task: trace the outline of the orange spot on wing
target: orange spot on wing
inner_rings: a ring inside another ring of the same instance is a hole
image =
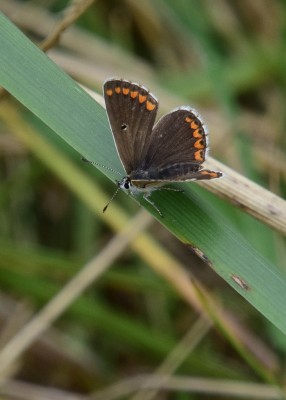
[[[144,103],[146,101],[147,97],[148,96],[144,95],[139,94],[139,103]]]
[[[113,92],[112,89],[108,89],[107,88],[106,93],[108,96],[112,96]]]
[[[206,147],[205,146],[202,140],[200,139],[199,139],[194,143],[194,147],[198,149],[202,149]]]
[[[192,119],[190,117],[186,117],[185,120],[185,122],[190,123],[192,122]]]
[[[196,129],[193,133],[193,137],[198,138],[202,138],[202,135],[199,131],[199,129]]]
[[[138,91],[131,91],[130,94],[131,98],[135,99],[138,95]]]
[[[191,125],[190,125],[192,129],[196,129],[200,126],[199,125],[196,121],[193,120],[191,123]]]
[[[213,178],[217,178],[221,176],[222,174],[219,172],[212,171],[208,170],[203,170],[199,172],[201,173],[200,174],[204,175],[208,175],[210,179]]]
[[[210,171],[210,176],[213,178],[217,178],[221,176],[221,173],[213,172],[215,171]]]
[[[128,88],[123,88],[123,93],[124,95],[128,95],[130,91],[130,89]]]
[[[115,88],[115,91],[118,95],[121,91],[121,86],[120,88],[119,86]]]
[[[196,161],[204,161],[203,152],[203,150],[199,149],[201,150],[197,150],[194,155]]]
[[[156,106],[156,104],[151,103],[153,102],[147,101],[146,104],[146,109],[149,111],[155,110],[154,109]]]

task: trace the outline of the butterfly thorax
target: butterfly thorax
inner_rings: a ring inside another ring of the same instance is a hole
[[[151,192],[160,186],[164,184],[163,182],[147,181],[140,180],[136,181],[136,180],[133,181],[129,176],[125,176],[121,181],[117,182],[119,188],[133,195],[136,195],[140,193],[149,193]]]

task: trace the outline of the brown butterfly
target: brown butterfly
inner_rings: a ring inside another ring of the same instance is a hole
[[[182,182],[197,180],[208,180],[220,177],[224,174],[220,172],[203,169],[202,165],[206,158],[208,145],[207,136],[207,130],[199,114],[189,106],[182,106],[165,115],[155,124],[158,107],[158,99],[143,86],[123,79],[112,78],[105,81],[103,89],[107,113],[118,153],[126,174],[118,183],[118,187],[133,195],[143,192],[145,200],[151,204],[162,217],[162,214],[156,205],[149,198],[150,194],[159,187],[169,183]],[[171,190],[175,189],[165,188]]]

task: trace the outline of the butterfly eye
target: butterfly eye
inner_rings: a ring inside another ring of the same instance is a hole
[[[123,123],[121,126],[121,130],[124,131],[128,130],[127,129],[127,124]]]
[[[129,182],[125,182],[124,187],[125,189],[129,189]]]

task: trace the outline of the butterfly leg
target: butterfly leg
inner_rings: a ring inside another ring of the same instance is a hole
[[[155,204],[155,203],[151,201],[149,197],[150,195],[150,193],[145,193],[143,197],[147,202],[153,206],[162,218],[163,218],[163,215],[159,209]]]
[[[175,188],[167,187],[162,187],[157,189],[158,190],[167,190],[172,191],[179,192],[183,193],[184,191],[185,190]]]

